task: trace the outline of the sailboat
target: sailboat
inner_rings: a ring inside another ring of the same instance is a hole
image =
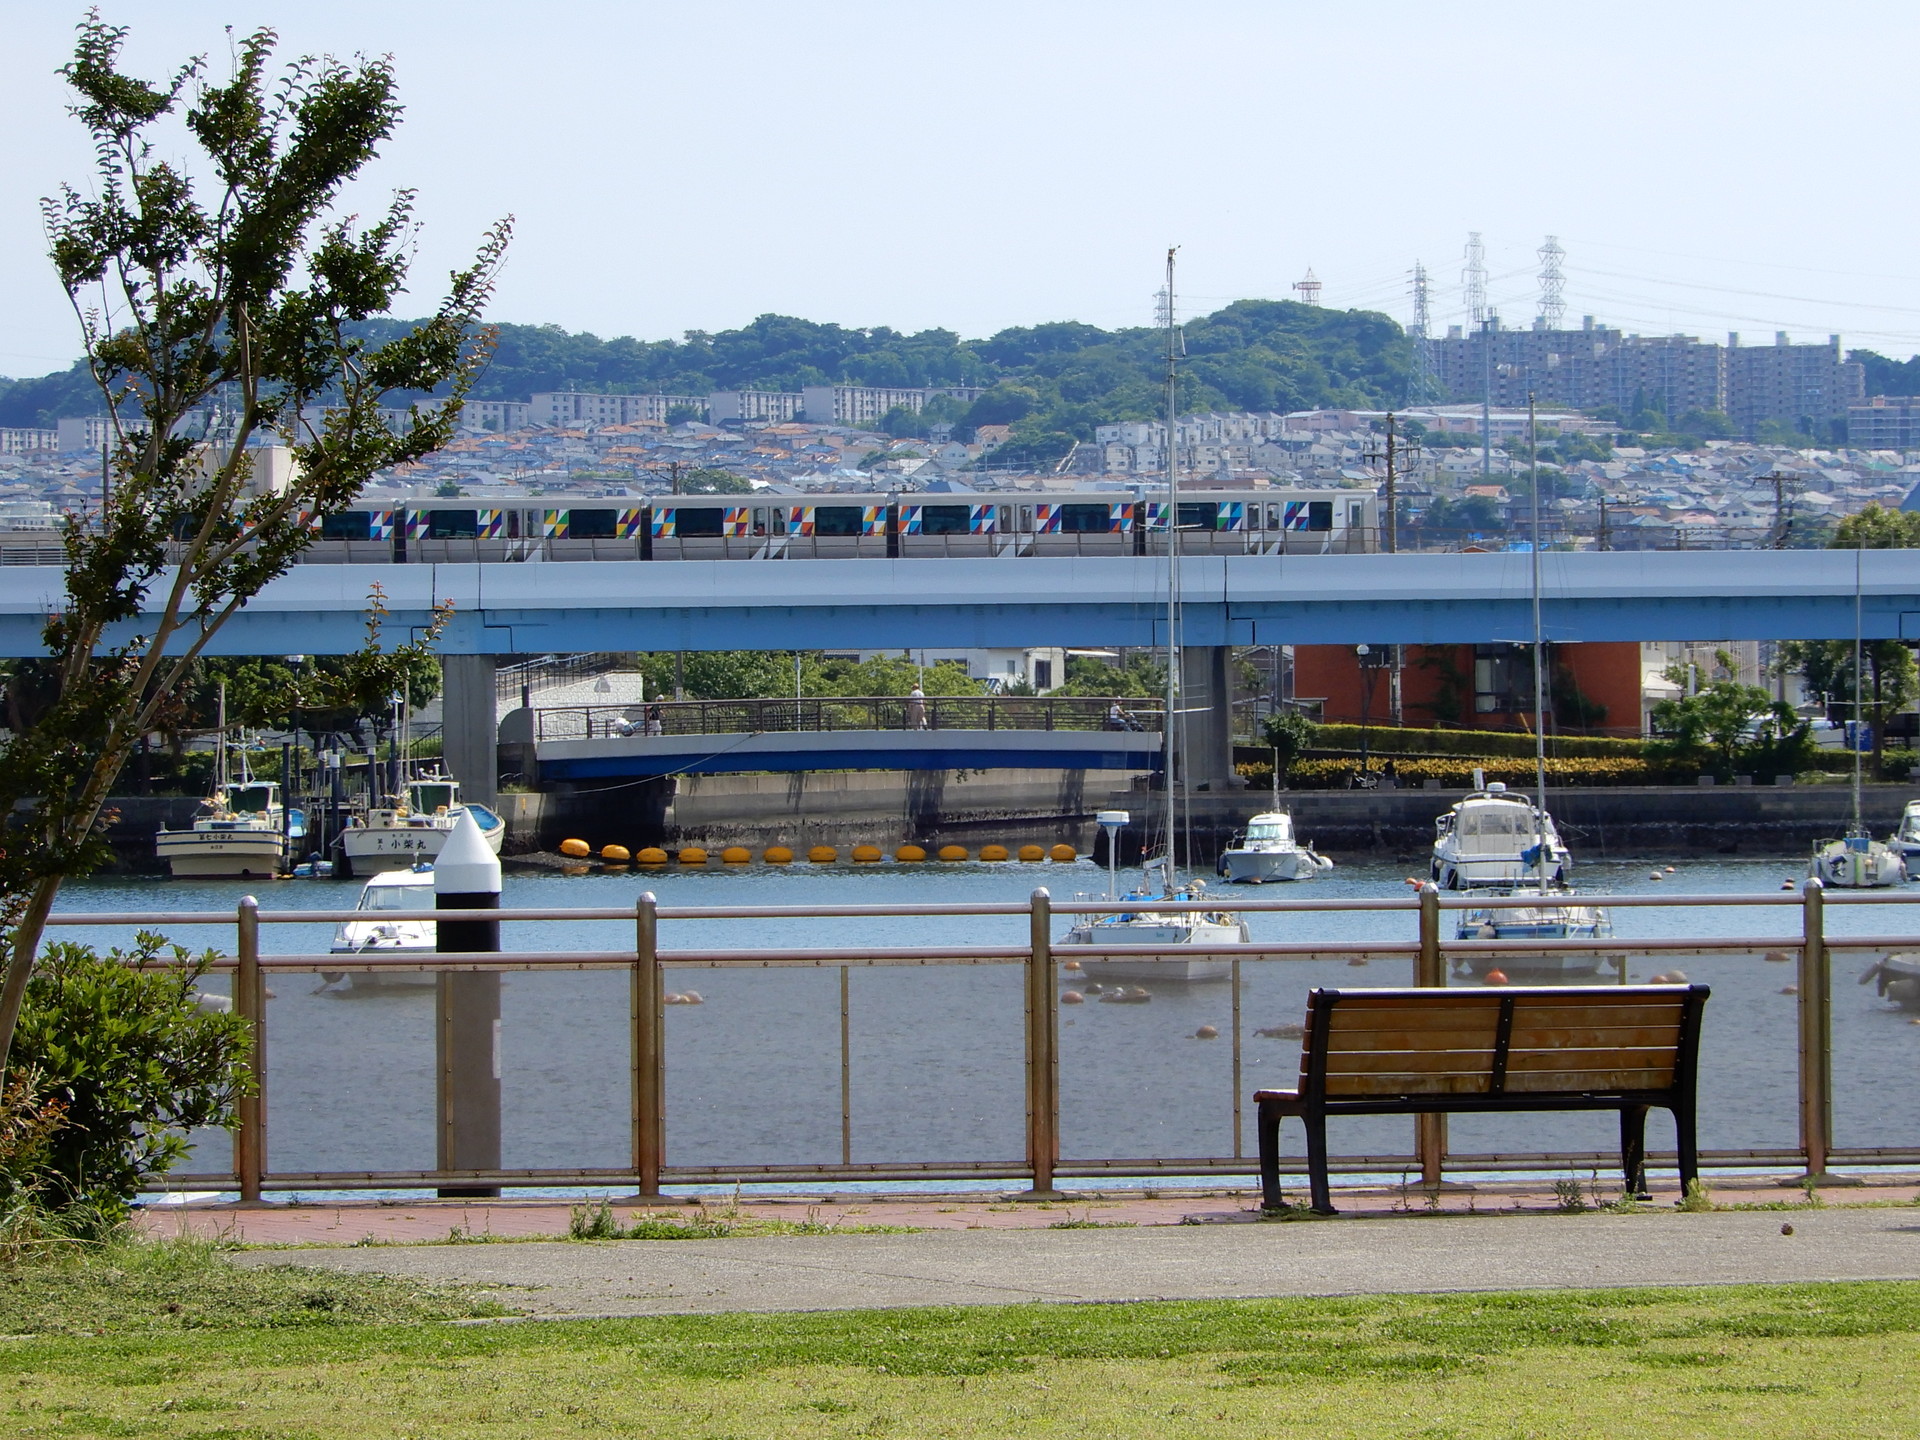
[[[1849,743],[1853,752],[1851,822],[1844,836],[1816,847],[1807,873],[1827,885],[1848,888],[1880,888],[1894,885],[1908,879],[1904,855],[1891,844],[1873,839],[1862,821],[1862,705],[1863,649],[1861,609],[1861,554],[1856,550],[1856,620],[1853,660],[1853,725]]]
[[[1579,903],[1564,877],[1572,859],[1554,831],[1545,807],[1545,671],[1542,617],[1538,465],[1532,465],[1531,585],[1536,799],[1508,795],[1504,786],[1488,785],[1441,817],[1441,836],[1436,842],[1436,871],[1444,848],[1450,841],[1456,866],[1450,888],[1462,888],[1485,903],[1461,912],[1457,940],[1608,940],[1612,934],[1610,914],[1600,907]],[[1604,955],[1593,950],[1454,953],[1455,972],[1484,979],[1497,970],[1508,979],[1551,983],[1589,980],[1609,965],[1625,978],[1625,955]],[[1510,881],[1460,885],[1460,875],[1470,872],[1471,831],[1480,832],[1495,851],[1513,850],[1521,868]],[[1535,448],[1533,397],[1529,394],[1529,451]],[[1497,836],[1490,822],[1496,815],[1502,823]],[[1519,829],[1523,818],[1531,835]]]
[[[1245,828],[1237,833],[1221,855],[1217,872],[1230,883],[1261,883],[1310,879],[1333,868],[1333,862],[1297,841],[1290,813],[1282,809],[1279,798],[1279,764],[1276,750],[1269,810],[1252,816]]]
[[[1126,947],[1130,954],[1085,962],[1088,977],[1166,981],[1224,980],[1231,976],[1231,957],[1207,952],[1223,944],[1247,943],[1250,935],[1243,917],[1219,910],[1160,913],[1119,910],[1080,917],[1059,944],[1065,946]],[[1164,832],[1162,852],[1143,864],[1141,887],[1122,897],[1110,882],[1109,901],[1201,901],[1204,897],[1205,880],[1179,878],[1174,864],[1178,827],[1176,779],[1180,757],[1180,621],[1177,362],[1179,342],[1174,313],[1174,251],[1168,250],[1166,265],[1167,378],[1167,671],[1163,741]],[[1113,856],[1118,824],[1108,830],[1109,857]]]

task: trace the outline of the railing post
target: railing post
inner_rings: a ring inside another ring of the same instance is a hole
[[[663,1202],[659,1185],[664,1153],[665,1060],[663,1026],[664,1003],[663,980],[658,954],[657,897],[651,892],[643,892],[637,899],[635,959],[631,977],[631,1030],[632,1161],[637,1180],[637,1201]]]
[[[1824,884],[1816,877],[1810,877],[1803,884],[1803,938],[1798,969],[1800,1142],[1806,1163],[1805,1179],[1823,1183],[1828,1181],[1827,1164],[1831,1140],[1831,1092],[1830,957],[1824,938]]]
[[[258,1204],[262,1197],[262,1180],[265,1170],[265,992],[260,966],[258,901],[251,895],[239,900],[236,921],[237,969],[234,982],[234,1007],[248,1027],[249,1065],[254,1083],[238,1102],[239,1129],[235,1141],[235,1170],[242,1204]]]
[[[1445,962],[1441,946],[1441,914],[1437,886],[1431,881],[1421,884],[1418,894],[1419,952],[1416,961],[1415,985],[1426,988],[1442,988],[1446,985]],[[1436,1187],[1441,1184],[1447,1137],[1446,1115],[1438,1113],[1416,1115],[1416,1153],[1421,1171],[1421,1181],[1424,1186]]]
[[[1030,900],[1030,952],[1028,960],[1026,995],[1027,1042],[1026,1046],[1028,1159],[1033,1186],[1019,1198],[1033,1200],[1060,1198],[1052,1177],[1058,1154],[1058,1052],[1057,1001],[1051,952],[1051,912],[1049,891],[1043,887],[1033,891]]]

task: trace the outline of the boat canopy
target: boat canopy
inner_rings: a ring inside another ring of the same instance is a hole
[[[277,804],[277,786],[270,782],[255,782],[232,787],[227,794],[227,808],[234,813],[263,813]]]
[[[1254,816],[1247,827],[1246,838],[1247,842],[1285,842],[1293,839],[1291,816],[1283,813],[1269,813]]]

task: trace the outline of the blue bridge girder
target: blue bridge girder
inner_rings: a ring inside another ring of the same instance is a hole
[[[959,559],[297,565],[230,621],[209,648],[215,654],[344,654],[360,647],[370,590],[381,586],[393,637],[426,626],[434,603],[451,599],[457,611],[440,644],[442,653],[485,655],[632,650],[969,648],[1036,645],[1147,646],[1165,643],[1165,558],[1104,556]],[[1858,621],[1864,637],[1920,639],[1920,551],[1546,552],[1542,557],[1545,635],[1555,642],[1704,639],[1850,639]],[[1529,555],[1496,553],[1327,556],[1199,556],[1182,559],[1183,642],[1189,646],[1339,643],[1481,643],[1527,640],[1531,634]],[[61,572],[52,566],[0,568],[0,656],[40,655],[43,618],[61,602]]]

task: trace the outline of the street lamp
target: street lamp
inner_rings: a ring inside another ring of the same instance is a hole
[[[1368,730],[1373,693],[1377,678],[1377,668],[1370,663],[1371,647],[1363,642],[1355,646],[1355,652],[1361,672],[1363,699],[1361,723],[1361,772],[1363,776],[1369,773]]]

